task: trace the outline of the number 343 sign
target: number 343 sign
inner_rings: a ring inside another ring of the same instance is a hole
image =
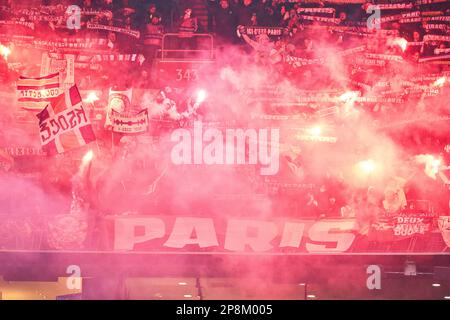
[[[212,62],[206,61],[158,61],[156,70],[158,71],[155,77],[162,85],[170,84],[179,86],[180,85],[189,85],[189,84],[204,80],[202,76],[204,70],[210,66]]]

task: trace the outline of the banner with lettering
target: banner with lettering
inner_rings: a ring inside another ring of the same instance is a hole
[[[390,254],[390,249],[385,245],[387,240],[380,242],[372,237],[362,236],[359,232],[360,227],[355,218],[320,219],[272,218],[257,218],[237,216],[166,216],[139,215],[128,212],[122,215],[107,216],[102,219],[104,236],[100,250],[140,253],[150,252],[157,253],[187,253],[222,254],[248,253],[285,255],[367,253]],[[19,249],[38,250],[79,250],[81,254],[85,249],[86,231],[88,226],[82,216],[70,214],[57,215],[45,214],[17,218],[10,214],[3,212],[0,216],[2,222],[0,226],[0,248],[11,250]],[[390,241],[395,241],[397,250],[404,252],[414,251],[416,243],[422,252],[439,253],[449,251],[449,216],[440,218],[441,232],[434,230],[425,231],[421,237],[402,237],[407,242],[399,242],[392,236]],[[276,187],[309,189],[315,186],[307,184],[281,184]],[[249,201],[248,197],[233,198],[228,194],[222,201]],[[433,249],[424,249],[424,242],[433,242]],[[214,201],[220,201],[220,195],[210,195]],[[250,201],[261,201],[256,194]],[[417,223],[411,221],[410,225]]]
[[[35,26],[33,22],[20,21],[16,20],[0,20],[0,25],[11,26],[22,26],[30,29],[33,30],[35,29]]]
[[[27,38],[22,41],[30,43],[33,47],[40,48],[45,50],[66,49],[72,49],[81,51],[84,50],[98,50],[107,48],[107,39],[103,38],[70,38],[54,39],[50,40],[42,39]]]
[[[136,114],[124,113],[119,113],[112,109],[111,116],[111,121],[112,123],[111,130],[118,133],[129,134],[134,134],[146,132],[148,129],[149,122],[148,119],[148,111],[149,110],[145,109]]]
[[[102,30],[110,31],[120,33],[139,39],[140,37],[140,32],[136,30],[129,29],[118,27],[106,25],[97,24],[93,23],[87,23],[87,29]]]
[[[161,251],[176,250],[187,251],[198,250],[214,252],[277,252],[275,251],[322,253],[334,253],[345,252],[350,249],[355,239],[357,226],[356,221],[352,219],[307,220],[283,219],[263,220],[239,218],[232,218],[220,221],[207,217],[132,216],[115,216],[108,217],[110,230],[113,234],[112,250],[121,251]]]
[[[244,26],[242,29],[244,33],[251,36],[256,35],[265,34],[269,36],[282,36],[285,30],[285,28],[279,27],[274,27],[254,26]]]
[[[61,93],[60,84],[60,77],[59,73],[55,73],[36,78],[32,77],[20,76],[17,82],[18,106],[24,109],[32,111],[39,111],[48,105],[49,99],[57,97]]]
[[[67,54],[60,56],[56,55],[51,57],[48,53],[43,53],[42,55],[40,76],[43,76],[49,74],[59,73],[60,77],[60,86],[63,90],[69,88],[75,84],[75,55]]]
[[[415,213],[403,213],[396,215],[382,218],[371,226],[371,230],[369,232],[369,240],[374,241],[394,241],[403,240],[409,237],[428,234],[432,230],[433,214],[422,213],[413,214]]]
[[[77,87],[73,86],[57,97],[52,99],[46,108],[40,112],[37,116],[39,120],[39,133],[42,146],[49,156],[82,146],[96,140],[90,121],[82,105],[82,99]]]

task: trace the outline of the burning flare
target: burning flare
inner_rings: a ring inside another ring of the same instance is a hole
[[[446,77],[444,76],[439,78],[433,83],[433,86],[438,87],[443,87],[446,81]]]
[[[441,160],[430,154],[422,154],[420,155],[416,155],[414,158],[417,163],[425,164],[425,168],[424,171],[426,175],[435,180],[440,168],[441,164]]]
[[[92,150],[90,150],[83,156],[82,161],[82,165],[85,166],[91,162],[93,158],[93,154],[94,155]]]
[[[369,159],[370,160],[365,160],[361,161],[358,163],[358,167],[365,173],[369,174],[373,172],[375,170],[376,166],[373,160]]]
[[[408,43],[408,41],[406,39],[402,38],[395,38],[392,43],[395,45],[397,45],[401,48],[404,53],[407,47]]]
[[[99,98],[95,92],[90,92],[84,101],[88,103],[94,103],[94,102],[99,100]]]
[[[207,94],[205,90],[201,89],[200,89],[197,94],[196,103],[200,104],[201,103],[205,101],[206,99]]]
[[[344,102],[347,102],[355,100],[359,95],[359,92],[357,91],[347,91],[339,97],[340,100]]]
[[[0,45],[0,55],[6,60],[8,60],[8,56],[11,54],[11,50],[10,48],[5,46],[1,44]]]
[[[321,131],[322,131],[320,126],[316,126],[314,127],[313,127],[309,129],[308,128],[308,133],[313,136],[319,136],[321,135]]]

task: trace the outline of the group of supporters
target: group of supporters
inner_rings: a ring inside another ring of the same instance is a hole
[[[404,66],[418,74],[441,73],[446,69],[446,64],[428,65],[425,59],[444,58],[448,51],[448,1],[415,1],[404,4],[380,4],[381,18],[395,17],[368,24],[374,10],[368,10],[372,3],[356,4],[271,0],[205,0],[204,4],[207,12],[207,22],[203,25],[191,1],[145,1],[85,0],[80,2],[42,1],[19,2],[7,1],[2,2],[0,33],[16,34],[19,27],[24,36],[31,36],[51,42],[55,39],[106,39],[99,55],[103,61],[114,55],[136,55],[127,65],[123,60],[108,61],[98,70],[77,70],[76,76],[79,89],[109,90],[113,85],[122,88],[158,88],[151,75],[155,58],[161,57],[162,36],[169,32],[178,33],[178,39],[173,48],[194,50],[200,46],[194,35],[198,33],[212,33],[217,41],[216,61],[238,60],[240,53],[253,57],[247,60],[273,73],[273,83],[288,79],[303,89],[317,90],[334,88],[338,86],[382,96],[385,101],[361,101],[360,110],[368,109],[382,120],[385,115],[393,116],[397,112],[412,112],[404,109],[414,103],[396,103],[396,88],[381,85],[395,78]],[[265,192],[276,197],[273,212],[287,212],[313,218],[330,217],[353,217],[360,213],[371,219],[383,212],[393,214],[407,209],[408,200],[432,200],[436,211],[448,211],[448,192],[444,183],[421,176],[419,180],[429,184],[430,192],[422,193],[417,181],[410,185],[395,178],[382,191],[367,187],[357,191],[345,185],[344,181],[329,174],[314,181],[314,187],[289,190],[278,185]],[[150,164],[156,168],[154,176],[141,181],[133,176],[118,178],[112,181],[110,171],[98,182],[98,189],[133,193],[132,189],[142,189],[138,197],[153,195],[155,184],[164,170],[159,164]],[[19,73],[31,73],[37,66],[26,66],[19,71],[0,57],[1,78],[5,80],[0,86],[13,87]],[[133,159],[130,150],[134,143],[123,142],[115,149],[105,150],[105,163],[116,157],[125,161]],[[283,155],[281,164],[293,171],[307,170],[298,155],[290,157]],[[98,200],[101,211],[118,210],[120,205],[128,206],[141,200],[131,197],[128,203]],[[77,5],[81,12],[80,27],[69,28],[67,23],[73,16],[66,10],[69,5]],[[176,101],[173,90],[160,101],[167,101],[180,114],[181,98]],[[316,111],[326,104],[317,96],[307,103],[308,110]],[[166,205],[171,197],[171,184],[175,182],[172,176],[159,203]],[[34,48],[22,52],[21,60],[35,61]],[[425,96],[412,90],[406,95],[422,102]],[[443,152],[444,140],[436,138],[426,146],[432,148],[433,141],[438,140],[438,153]],[[205,194],[199,193],[196,206],[203,208]],[[170,199],[175,211],[186,204]],[[60,182],[70,189],[71,181],[64,176]],[[192,189],[190,178],[177,184],[186,184],[186,189]],[[352,54],[362,52],[366,55],[359,59],[352,59]],[[50,50],[59,55],[65,51],[57,48]],[[143,201],[135,210],[142,210],[147,203]],[[339,64],[343,55],[348,55],[343,66]],[[115,186],[110,189],[103,186],[114,182]],[[353,111],[354,102],[345,105]],[[424,133],[415,140],[423,139],[429,133]],[[144,164],[138,170],[149,169]],[[399,59],[406,64],[397,65]],[[25,23],[33,23],[33,29]],[[93,193],[103,196],[101,191]]]
[[[152,63],[156,57],[161,57],[162,36],[166,33],[178,33],[177,39],[166,42],[166,49],[187,50],[206,49],[193,34],[209,32],[215,36],[216,48],[223,49],[233,45],[247,51],[255,49],[255,61],[268,65],[278,72],[293,78],[303,79],[323,75],[315,60],[326,58],[325,48],[332,50],[343,50],[363,45],[367,46],[367,52],[401,56],[407,60],[417,64],[423,59],[428,60],[436,59],[449,53],[448,31],[449,27],[447,1],[437,0],[390,4],[375,1],[355,4],[316,1],[312,2],[276,0],[205,0],[204,6],[207,10],[207,23],[199,18],[199,8],[189,1],[141,1],[86,0],[75,3],[65,3],[49,1],[25,3],[5,1],[0,11],[0,34],[22,34],[49,41],[55,39],[80,39],[103,38],[107,40],[101,52],[140,54],[139,65],[133,68],[135,72],[124,72],[129,75],[121,78],[124,86],[137,85],[148,88],[154,85],[148,75],[152,72]],[[389,63],[374,59],[363,63],[378,67],[389,67]],[[80,14],[79,26],[69,26],[75,14]],[[119,68],[114,66],[101,71],[107,74]],[[77,5],[80,11],[67,11],[70,5]],[[276,34],[271,34],[268,28],[277,28]],[[122,69],[111,77],[124,73]],[[145,79],[135,80],[137,75]],[[181,54],[172,57],[187,57]],[[100,80],[95,86],[102,85]],[[2,70],[6,71],[2,61]],[[224,55],[230,54],[225,50]]]

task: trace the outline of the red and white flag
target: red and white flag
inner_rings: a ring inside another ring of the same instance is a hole
[[[41,144],[44,150],[50,155],[58,153],[62,153],[68,150],[80,147],[96,140],[90,121],[82,105],[82,99],[80,94],[78,88],[74,85],[57,97],[52,99],[45,109],[36,115],[39,120]]]
[[[18,100],[18,105],[22,108],[33,111],[40,111],[48,105],[50,99],[54,98],[61,94],[60,85],[60,78],[59,73],[55,73],[43,77],[33,78],[21,76],[17,82]]]

